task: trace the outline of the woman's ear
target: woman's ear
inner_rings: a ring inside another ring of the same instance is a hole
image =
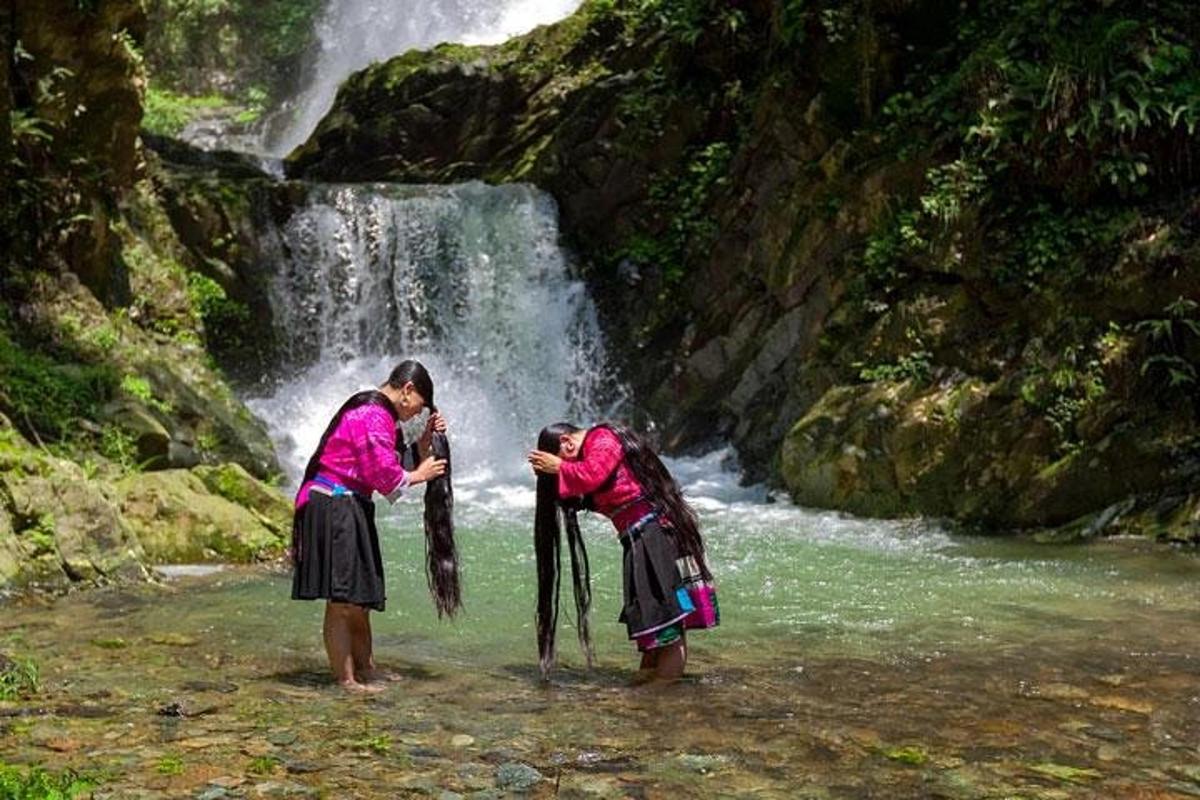
[[[559,455],[566,457],[571,457],[575,455],[576,449],[574,439],[569,434],[560,435],[559,446]]]

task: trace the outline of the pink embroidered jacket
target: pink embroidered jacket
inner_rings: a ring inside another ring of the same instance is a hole
[[[369,403],[346,412],[334,432],[329,438],[319,458],[320,467],[318,474],[343,485],[354,492],[369,497],[374,490],[394,501],[408,484],[408,475],[400,464],[396,448],[396,431],[394,418],[382,407]],[[296,498],[296,508],[302,507],[308,500],[313,481],[301,485]]]
[[[577,460],[563,460],[558,475],[558,494],[563,499],[592,495],[594,510],[610,518],[619,533],[652,510],[650,504],[642,499],[644,491],[625,462],[623,449],[619,438],[611,430],[601,427],[588,432],[581,457]]]

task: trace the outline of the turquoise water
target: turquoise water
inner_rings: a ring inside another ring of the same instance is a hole
[[[329,684],[319,639],[321,605],[289,601],[290,578],[283,569],[229,568],[213,576],[173,580],[158,588],[112,590],[62,599],[48,606],[6,608],[0,630],[4,650],[37,659],[45,681],[41,695],[0,706],[0,755],[9,760],[102,771],[101,797],[298,796],[361,797],[502,795],[522,774],[542,777],[528,789],[536,797],[1200,797],[1200,591],[1200,558],[1128,540],[1055,548],[1018,540],[952,536],[928,521],[873,522],[765,503],[762,490],[738,488],[713,459],[673,464],[700,510],[722,599],[722,627],[692,635],[690,673],[680,685],[659,691],[628,687],[637,658],[617,623],[619,547],[607,523],[593,518],[584,525],[594,570],[597,665],[586,671],[569,624],[560,632],[560,666],[548,685],[538,680],[533,629],[532,491],[521,484],[460,486],[458,514],[466,609],[454,622],[437,621],[423,582],[419,497],[379,508],[389,586],[388,610],[373,616],[378,659],[405,678],[371,698],[347,697]]]

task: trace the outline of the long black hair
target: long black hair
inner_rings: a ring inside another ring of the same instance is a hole
[[[428,587],[439,617],[454,616],[461,606],[461,590],[456,543],[454,538],[453,503],[450,463],[450,448],[446,435],[435,432],[431,439],[431,456],[447,461],[447,467],[444,474],[427,482],[424,498],[424,529],[426,549],[425,567]],[[416,360],[404,360],[393,369],[387,381],[388,386],[399,389],[410,382],[422,397],[431,413],[437,413],[432,380],[426,368]],[[419,460],[421,455],[418,451],[413,460]]]
[[[447,437],[439,432],[434,432],[431,441],[431,453],[433,457],[446,460],[446,470],[444,474],[427,482],[424,500],[424,526],[426,545],[426,574],[428,586],[440,619],[443,615],[453,617],[462,605],[457,551],[454,537],[453,502],[450,450]]]
[[[590,571],[586,550],[578,524],[577,514],[580,507],[578,502],[559,500],[556,475],[538,473],[537,478],[534,534],[538,581],[538,595],[536,621],[540,668],[543,676],[547,676],[555,661],[555,643],[559,604],[561,561],[561,516],[566,528],[571,560],[578,636],[590,667],[593,656],[589,626],[590,597]],[[558,423],[545,427],[539,434],[537,449],[557,455],[560,448],[560,437],[578,432],[579,428],[568,423]]]
[[[578,509],[592,505],[590,496],[580,501],[559,499],[557,476],[538,473],[537,478],[535,521],[535,548],[538,577],[537,628],[540,667],[544,676],[554,665],[561,564],[561,535],[560,516],[566,527],[571,559],[578,636],[590,667],[593,657],[589,620],[591,600],[588,558],[577,520]],[[703,578],[712,580],[695,511],[683,497],[678,485],[654,450],[643,437],[621,425],[605,423],[590,429],[581,449],[586,452],[587,440],[600,428],[610,430],[621,442],[624,462],[644,492],[643,499],[663,513],[665,533],[673,537],[680,556],[693,558]],[[538,450],[558,455],[561,437],[579,432],[580,427],[564,422],[548,426],[539,433]]]

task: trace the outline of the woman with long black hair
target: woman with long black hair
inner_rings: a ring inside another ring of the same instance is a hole
[[[623,608],[620,618],[641,653],[641,675],[667,682],[681,677],[687,660],[686,629],[715,627],[720,620],[715,593],[695,512],[682,496],[679,486],[652,448],[639,435],[622,426],[604,424],[585,430],[568,423],[555,423],[540,431],[537,448],[527,456],[537,476],[535,534],[538,580],[537,631],[541,670],[545,676],[554,665],[560,577],[561,527],[565,524],[572,571],[578,634],[589,665],[593,659],[588,615],[591,603],[589,562],[576,517],[580,508],[596,511],[612,519],[623,548]]]
[[[308,464],[296,498],[293,529],[293,599],[326,599],[323,634],[326,651],[334,678],[347,690],[365,691],[377,677],[368,612],[385,608],[384,574],[374,514],[373,491],[394,502],[405,488],[427,481],[440,481],[447,469],[447,457],[434,457],[434,443],[445,449],[445,421],[433,405],[433,383],[424,365],[409,359],[397,365],[381,388],[356,393],[341,407],[330,422]],[[438,525],[425,524],[427,538],[449,537],[449,544],[438,542],[436,570],[428,573],[439,614],[456,610],[459,600],[456,556],[446,508]],[[403,442],[395,425],[413,418],[427,408],[432,412],[411,455],[416,467],[406,471],[402,464]],[[448,485],[438,494],[443,506],[447,503]]]

